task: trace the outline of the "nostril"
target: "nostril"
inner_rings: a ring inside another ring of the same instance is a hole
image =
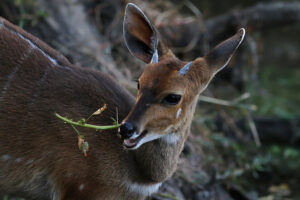
[[[131,123],[127,122],[123,122],[120,127],[120,132],[121,136],[125,139],[129,138],[134,134],[135,130],[135,129]]]

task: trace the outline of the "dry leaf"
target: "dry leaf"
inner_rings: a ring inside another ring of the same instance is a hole
[[[107,107],[105,103],[103,106],[103,107],[100,108],[91,115],[97,115],[101,114],[104,110],[106,110]]]
[[[84,138],[83,140],[82,136],[78,135],[78,146],[80,150],[82,150],[82,146],[84,142]]]

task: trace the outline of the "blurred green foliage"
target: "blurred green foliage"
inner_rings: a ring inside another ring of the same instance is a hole
[[[24,198],[12,197],[8,197],[10,196],[7,195],[3,196],[2,200],[26,200]]]
[[[286,118],[293,118],[299,115],[300,107],[300,94],[299,90],[300,86],[300,79],[299,81],[300,73],[300,69],[287,70],[284,66],[264,66],[263,73],[259,73],[259,84],[260,88],[258,88],[250,84],[249,83],[247,89],[252,95],[252,100],[258,107],[256,114],[265,116],[266,115],[271,116],[273,115]]]
[[[213,133],[208,135],[207,140],[201,142],[205,156],[203,159],[204,168],[210,168],[214,165],[217,170],[216,178],[220,181],[237,185],[240,189],[248,192],[251,191],[256,191],[263,195],[268,194],[268,188],[277,184],[287,184],[293,192],[297,192],[298,184],[295,185],[295,180],[300,180],[300,174],[297,173],[300,168],[300,151],[298,148],[286,145],[279,145],[273,144],[269,145],[265,145],[259,148],[255,146],[254,142],[242,143],[238,142],[234,139],[229,138],[220,133]]]
[[[0,2],[0,14],[14,23],[18,24],[20,27],[24,27],[26,25],[35,26],[38,22],[38,20],[42,19],[48,16],[46,12],[42,10],[37,8],[35,0],[4,0]]]

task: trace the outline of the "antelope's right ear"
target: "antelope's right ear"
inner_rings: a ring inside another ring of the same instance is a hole
[[[126,45],[132,55],[133,55],[146,63],[154,62],[158,62],[157,52],[158,38],[155,30],[148,18],[145,15],[140,8],[135,5],[136,4],[129,3],[126,7],[124,19],[123,24],[123,33],[125,40]]]
[[[225,67],[229,62],[234,53],[239,46],[242,42],[244,38],[245,34],[245,29],[241,28],[236,34],[221,43],[214,48],[209,54],[204,57],[213,75],[214,75]]]

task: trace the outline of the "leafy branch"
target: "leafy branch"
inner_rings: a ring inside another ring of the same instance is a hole
[[[55,116],[60,119],[66,123],[74,126],[78,126],[82,127],[89,128],[97,130],[106,130],[119,128],[120,124],[108,125],[103,126],[88,124],[85,119],[82,119],[78,121],[77,122],[67,118],[68,117],[64,117],[56,113],[55,112]]]
[[[246,116],[247,121],[248,121],[251,132],[254,138],[254,140],[256,144],[256,146],[260,147],[261,146],[261,142],[258,134],[256,126],[250,114],[251,111],[253,111],[257,110],[257,106],[252,104],[247,104],[239,103],[242,101],[249,98],[250,96],[250,94],[248,93],[244,93],[244,94],[230,101],[215,98],[201,95],[199,96],[199,100],[205,102],[219,105],[224,106],[232,107],[241,109]]]
[[[98,125],[88,124],[87,122],[91,117],[95,115],[99,115],[105,110],[107,109],[106,104],[104,104],[104,106],[100,108],[92,114],[86,119],[84,119],[84,118],[78,121],[74,121],[71,119],[66,118],[68,117],[64,117],[55,112],[55,115],[56,117],[61,120],[65,123],[69,124],[75,131],[78,136],[78,146],[79,148],[83,153],[85,157],[87,156],[87,152],[89,149],[89,145],[85,138],[79,131],[76,127],[77,126],[81,127],[90,128],[96,130],[96,131],[103,130],[115,129],[120,127],[120,125],[118,122],[118,111],[116,108],[116,117],[117,121],[112,118],[115,124],[111,125],[100,126]]]

